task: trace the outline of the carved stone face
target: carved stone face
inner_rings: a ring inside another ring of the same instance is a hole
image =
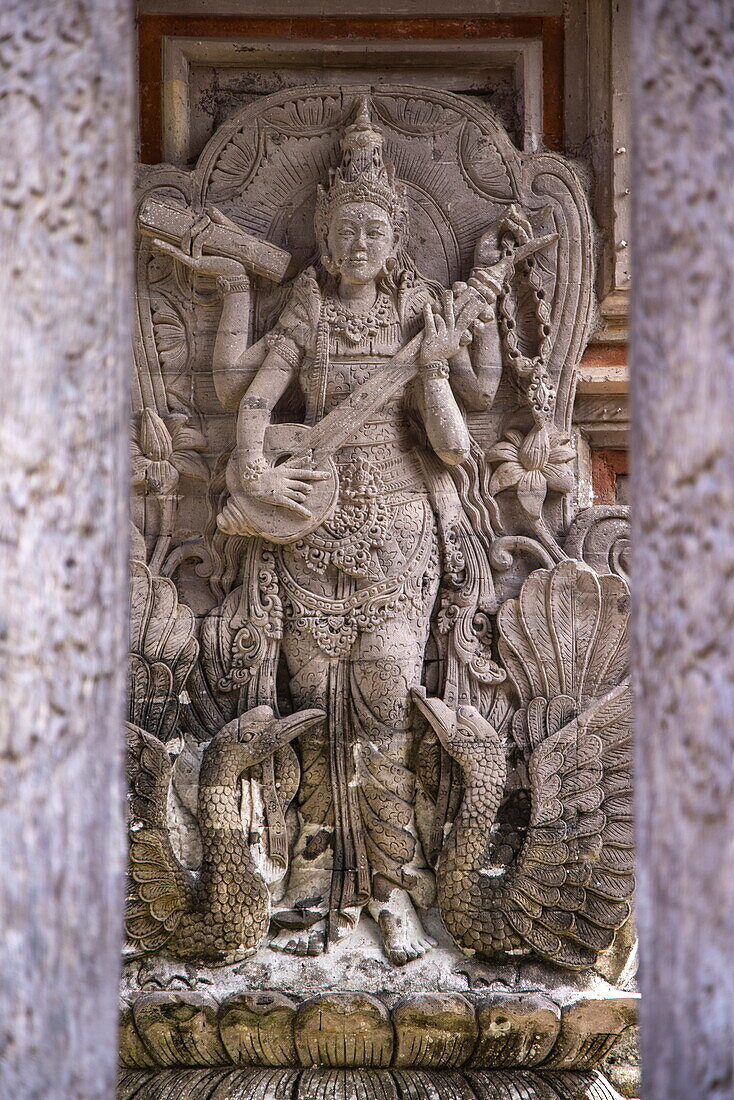
[[[375,204],[367,202],[344,203],[337,207],[332,216],[327,239],[330,256],[335,270],[346,283],[365,284],[375,280],[383,270],[386,262],[396,251],[395,234],[387,213]]]

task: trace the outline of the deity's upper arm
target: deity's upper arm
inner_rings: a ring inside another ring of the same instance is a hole
[[[271,410],[283,394],[292,380],[296,377],[305,352],[313,340],[320,311],[320,296],[317,285],[310,272],[305,272],[294,281],[289,300],[274,327],[261,342],[265,344],[268,350],[256,375],[246,392],[247,399],[262,400]]]
[[[246,403],[251,407],[265,407],[271,411],[285,392],[294,376],[295,368],[275,349],[271,349],[267,354],[261,366],[247,390],[245,396]]]

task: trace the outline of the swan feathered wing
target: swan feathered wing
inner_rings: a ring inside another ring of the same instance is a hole
[[[529,827],[516,866],[500,905],[512,929],[537,953],[568,967],[581,968],[593,965],[599,953],[611,946],[615,932],[629,916],[633,882],[633,849],[630,768],[631,691],[627,681],[593,703],[584,713],[541,741],[531,753],[528,766],[532,804]]]
[[[167,825],[167,800],[171,769],[168,753],[159,739],[140,728],[127,723],[127,760],[130,800],[128,886],[126,904],[126,929],[128,940],[142,954],[163,948],[174,934],[183,914],[192,910],[196,901],[195,878],[177,860],[171,845]]]
[[[550,570],[535,570],[525,581],[518,598],[505,602],[498,614],[500,656],[524,707],[537,696],[549,700],[561,696],[572,698],[578,710],[605,694],[628,676],[628,642],[629,592],[627,585],[620,577],[612,574],[599,576],[583,563],[567,560]]]
[[[507,602],[498,613],[499,650],[521,703],[512,721],[512,736],[525,757],[530,783],[531,815],[524,843],[498,905],[512,928],[532,950],[568,967],[592,966],[599,952],[611,946],[615,931],[628,917],[634,884],[631,806],[631,695],[628,674],[629,590],[618,575],[599,576],[583,563],[566,559],[551,570],[535,570],[524,583],[518,598]]]

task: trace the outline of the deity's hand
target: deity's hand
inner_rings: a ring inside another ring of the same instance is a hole
[[[312,482],[323,481],[329,477],[329,473],[325,471],[283,465],[272,467],[263,464],[249,465],[243,469],[242,484],[244,493],[257,501],[291,511],[306,519],[311,518],[311,513],[306,506]]]
[[[210,206],[197,219],[189,235],[188,250],[178,247],[158,238],[152,238],[151,245],[186,266],[198,274],[214,278],[237,279],[247,278],[247,271],[241,262],[232,258],[202,253],[203,243],[203,232],[211,222],[237,231],[237,226],[219,210]]]
[[[504,257],[488,267],[475,267],[468,281],[468,286],[482,297],[489,308],[493,307],[513,269],[512,259]]]
[[[491,307],[513,274],[514,268],[513,252],[515,247],[529,243],[533,234],[531,224],[519,208],[512,204],[495,224],[491,226],[480,236],[475,248],[474,265],[468,285],[480,294]]]
[[[428,303],[424,308],[425,328],[419,356],[420,365],[450,360],[458,354],[459,350],[472,340],[472,327],[477,319],[477,312],[475,295],[464,295],[458,300],[459,310],[457,314],[453,291],[446,291],[443,295],[443,308],[444,316],[434,313],[434,308]]]

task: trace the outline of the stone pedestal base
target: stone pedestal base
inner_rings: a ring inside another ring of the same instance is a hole
[[[374,1069],[306,1068],[170,1069],[162,1071],[126,1071],[121,1075],[119,1100],[161,1100],[174,1097],[178,1100],[337,1100],[490,1100],[582,1100],[621,1100],[619,1095],[599,1072],[507,1070],[474,1070]]]
[[[555,999],[539,988],[508,992],[495,977],[494,988],[476,992],[322,992],[306,997],[276,990],[226,992],[221,986],[211,991],[174,989],[128,992],[120,1020],[121,1097],[130,1100],[392,1100],[486,1100],[591,1097],[601,1100],[619,1095],[600,1072],[604,1060],[636,1023],[636,994],[597,983],[595,989],[565,988],[563,997]]]

